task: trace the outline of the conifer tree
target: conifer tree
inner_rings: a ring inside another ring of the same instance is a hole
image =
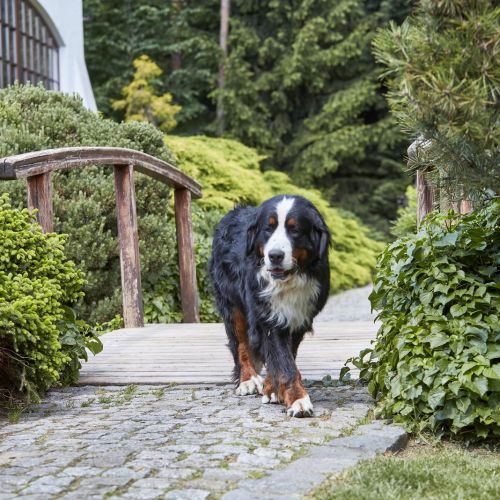
[[[175,103],[181,105],[182,109],[176,118],[178,123],[177,130],[182,132],[186,129],[195,131],[213,119],[213,102],[209,95],[216,86],[219,51],[218,44],[218,0],[192,1],[187,0],[84,0],[85,53],[87,65],[99,111],[120,120],[124,118],[123,112],[111,110],[111,102],[121,98],[121,89],[133,79],[133,61],[145,53],[164,71],[159,92],[171,92],[175,97]]]
[[[399,122],[413,139],[418,139],[420,144],[413,166],[420,169],[434,169],[434,182],[446,191],[447,197],[465,197],[479,203],[500,194],[499,130],[500,62],[500,8],[496,2],[485,0],[421,0],[412,16],[399,27],[394,24],[379,33],[374,42],[377,57],[387,68],[386,74],[390,79],[390,104]]]
[[[224,92],[227,131],[232,136],[258,149],[267,156],[267,164],[288,171],[304,185],[318,187],[334,202],[357,213],[366,221],[383,230],[388,231],[387,219],[395,218],[398,200],[410,180],[404,171],[403,155],[405,144],[393,118],[389,115],[377,66],[371,53],[371,42],[376,28],[387,23],[390,18],[403,18],[407,11],[407,2],[347,0],[322,0],[275,2],[234,0],[231,21],[230,52],[226,67],[226,86]]]
[[[218,43],[220,23],[220,0],[84,0],[87,62],[100,110],[109,115],[111,100],[120,98],[119,90],[132,79],[132,61],[143,53],[149,55],[164,72],[162,92],[171,92],[182,109],[177,116],[176,133],[203,133],[216,134],[217,130],[216,102],[224,106],[224,133],[258,149],[266,158],[265,165],[286,171],[303,184],[320,188],[332,202],[357,213],[366,222],[388,233],[388,220],[396,217],[397,202],[410,180],[402,160],[407,144],[397,128],[383,96],[384,89],[370,47],[375,30],[392,19],[402,21],[408,10],[409,0],[232,0],[228,54],[224,67],[224,90],[217,90],[217,74],[222,55]],[[121,120],[124,114],[115,114]]]
[[[172,103],[172,94],[167,92],[161,95],[157,95],[155,87],[159,77],[161,76],[162,72],[158,65],[147,56],[143,55],[133,61],[135,72],[132,80],[128,85],[124,86],[122,91],[123,99],[116,100],[112,101],[112,106],[114,110],[124,110],[126,120],[145,122],[151,123],[166,132],[172,130],[177,124],[175,117],[181,109],[181,107]]]

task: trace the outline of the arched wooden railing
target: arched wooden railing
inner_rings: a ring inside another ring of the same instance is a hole
[[[46,150],[13,156],[0,159],[0,180],[27,179],[28,207],[32,209],[38,209],[37,218],[45,232],[51,232],[53,228],[53,212],[51,175],[53,171],[96,165],[106,165],[114,167],[115,190],[120,254],[124,323],[127,328],[144,326],[135,196],[133,171],[136,170],[169,185],[174,188],[174,198],[177,242],[179,258],[180,286],[184,322],[199,322],[198,297],[196,279],[191,211],[191,197],[201,197],[201,187],[196,181],[166,162],[141,152],[123,148],[101,147],[77,147]]]

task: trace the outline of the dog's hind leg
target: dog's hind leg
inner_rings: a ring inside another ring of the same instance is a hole
[[[262,393],[263,385],[263,379],[257,372],[248,336],[248,326],[244,313],[239,309],[235,307],[233,311],[234,327],[234,331],[237,342],[237,363],[235,363],[235,376],[237,367],[239,379],[239,384],[236,390],[236,394],[241,396],[251,394]]]

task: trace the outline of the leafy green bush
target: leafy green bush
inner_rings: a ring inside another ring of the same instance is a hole
[[[54,173],[53,177],[55,224],[55,232],[69,234],[67,254],[85,274],[87,281],[84,289],[85,297],[77,306],[78,313],[89,320],[103,322],[111,319],[121,311],[121,289],[114,192],[113,171],[103,166]],[[113,146],[137,149],[168,161],[173,158],[163,141],[163,134],[150,125],[131,122],[120,124],[104,119],[84,107],[79,97],[48,91],[41,87],[15,85],[0,91],[0,156],[67,146]],[[173,221],[167,219],[168,187],[141,175],[136,175],[137,205],[141,243],[141,267],[145,287],[152,286],[158,279],[158,262],[164,262],[175,267],[178,262],[173,260],[175,242]],[[15,205],[23,208],[26,204],[26,188],[24,182],[0,182],[0,191],[9,192]]]
[[[255,150],[249,148],[234,140],[209,138],[200,136],[192,137],[182,137],[170,136],[165,140],[178,159],[179,167],[202,183],[204,195],[197,203],[202,207],[216,211],[215,216],[233,208],[235,204],[257,204],[274,195],[283,193],[303,195],[309,199],[319,208],[332,232],[333,248],[330,256],[331,264],[332,292],[363,285],[370,282],[372,272],[375,267],[377,256],[383,248],[382,244],[369,238],[366,228],[351,216],[342,213],[337,209],[331,207],[318,190],[297,187],[287,174],[270,170],[263,173],[258,165],[262,159]]]
[[[428,429],[441,433],[446,432],[457,434],[472,433],[480,438],[500,434],[500,201],[496,200],[482,210],[460,217],[452,213],[446,216],[431,214],[417,234],[400,239],[389,245],[380,258],[370,299],[382,322],[374,347],[361,352],[352,362],[361,369],[360,376],[368,381],[371,394],[379,397],[382,414],[405,424],[409,429],[417,431]]]
[[[12,207],[8,195],[2,195],[0,199],[0,394],[23,393],[30,399],[57,383],[70,383],[77,378],[81,359],[86,359],[86,347],[97,353],[101,348],[101,343],[88,324],[77,319],[70,308],[83,294],[84,276],[64,254],[65,235],[43,234],[40,227],[27,209],[19,210]]]

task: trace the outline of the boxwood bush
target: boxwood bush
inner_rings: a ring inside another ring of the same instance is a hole
[[[367,380],[370,393],[379,398],[381,413],[403,423],[413,431],[431,430],[439,433],[470,434],[481,438],[500,435],[500,199],[482,209],[461,217],[453,213],[444,216],[435,214],[429,216],[417,234],[402,238],[389,245],[380,258],[370,300],[382,324],[373,347],[361,352],[359,357],[350,360],[361,369],[360,376]]]
[[[82,289],[85,282],[83,274],[64,254],[65,236],[54,234],[43,234],[33,215],[27,209],[19,210],[12,207],[8,195],[0,196],[0,397],[13,396],[24,394],[28,399],[32,399],[56,383],[70,383],[77,378],[81,359],[86,359],[86,347],[97,353],[101,348],[101,344],[94,331],[83,321],[77,320],[71,308],[83,295]]]

